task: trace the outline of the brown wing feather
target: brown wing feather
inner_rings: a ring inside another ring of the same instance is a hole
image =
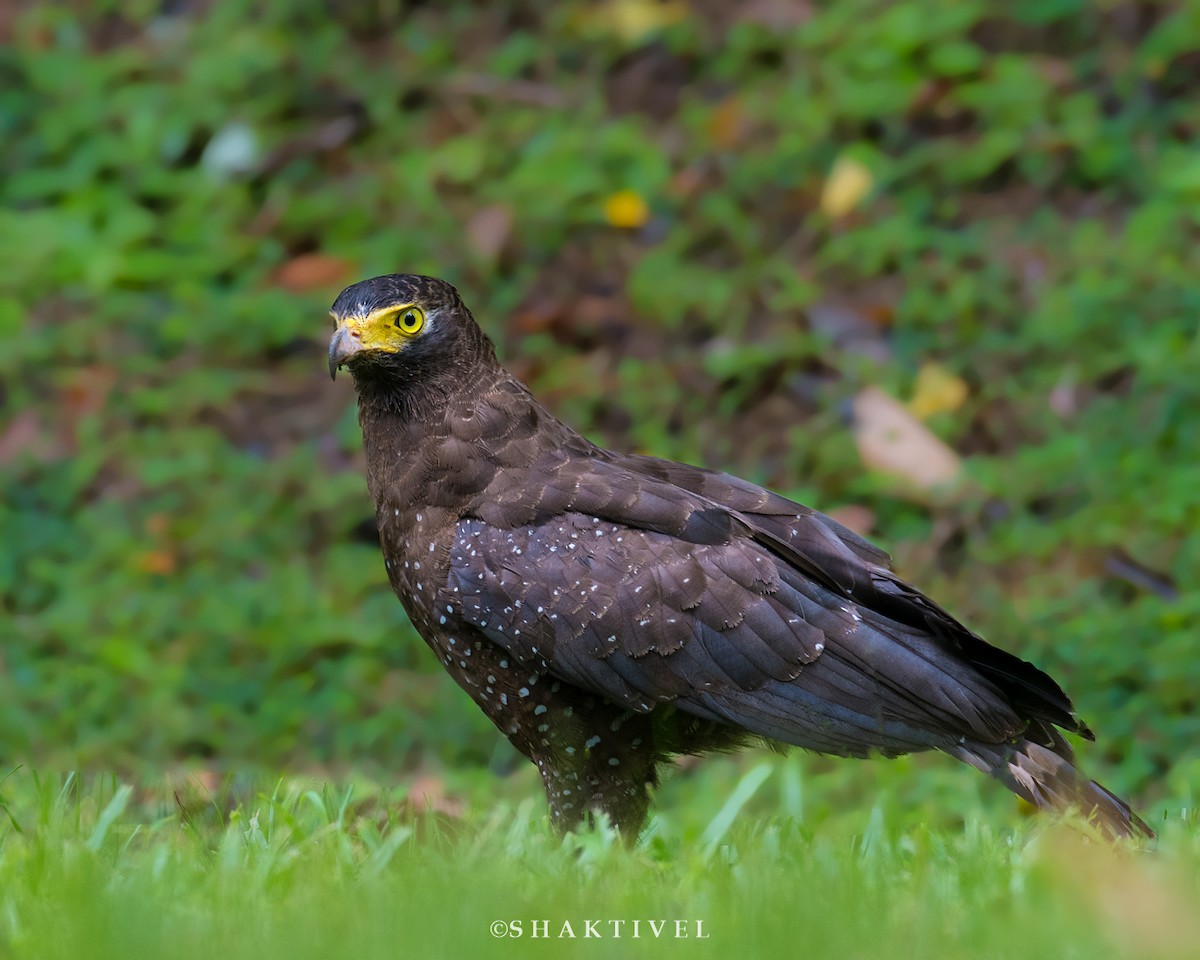
[[[994,686],[928,638],[901,629],[855,607],[798,572],[749,536],[721,544],[696,543],[570,511],[545,523],[501,531],[478,518],[462,521],[452,552],[446,604],[521,661],[643,712],[662,702],[787,742],[838,753],[901,752],[944,745],[967,733],[983,740],[1011,737],[1025,726]]]
[[[819,581],[837,586],[848,598],[899,622],[929,633],[949,649],[958,653],[1004,691],[1021,715],[1054,724],[1092,739],[1092,732],[1075,716],[1070,701],[1057,683],[1031,664],[984,641],[931,600],[891,572],[889,555],[827,516],[736,477],[706,469],[648,457],[630,456],[617,461],[649,476],[664,480],[737,512],[763,542]]]

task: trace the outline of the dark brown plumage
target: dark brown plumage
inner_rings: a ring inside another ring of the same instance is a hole
[[[492,347],[451,285],[429,277],[391,275],[354,284],[335,300],[329,371],[348,364],[358,392],[370,487],[390,581],[415,626],[452,676],[543,775],[554,826],[566,830],[594,811],[604,811],[626,834],[637,835],[659,764],[669,756],[728,748],[755,736],[839,756],[895,755],[937,748],[988,773],[1041,808],[1078,806],[1112,835],[1152,833],[1123,801],[1079,774],[1060,728],[1092,738],[1058,684],[1032,665],[991,646],[889,570],[887,555],[826,516],[732,476],[648,457],[623,455],[599,448],[553,417],[496,360]]]

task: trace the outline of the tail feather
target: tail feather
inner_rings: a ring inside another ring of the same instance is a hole
[[[1050,736],[1048,745],[1023,738],[1007,743],[996,744],[965,740],[947,752],[997,779],[1017,795],[1039,808],[1057,810],[1078,809],[1111,837],[1155,837],[1154,831],[1132,811],[1129,805],[1097,782],[1089,780],[1075,768],[1070,747],[1058,732],[1045,727]]]

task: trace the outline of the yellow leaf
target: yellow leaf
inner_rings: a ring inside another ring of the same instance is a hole
[[[647,35],[685,19],[689,11],[687,2],[681,0],[611,0],[588,11],[587,20],[595,27],[615,33],[627,42],[637,42]]]
[[[919,370],[912,399],[907,404],[908,410],[916,417],[923,420],[940,413],[956,411],[965,401],[968,395],[968,385],[959,377],[937,363],[926,363]]]
[[[631,190],[622,190],[610,195],[604,202],[604,213],[606,221],[613,226],[623,228],[637,228],[642,226],[649,220],[650,212],[647,203],[639,194]]]
[[[847,215],[862,201],[872,188],[874,181],[870,170],[861,162],[850,157],[842,156],[836,160],[823,188],[820,200],[820,209],[829,216],[836,219]]]

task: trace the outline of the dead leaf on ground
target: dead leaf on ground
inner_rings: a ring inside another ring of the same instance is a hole
[[[875,512],[863,505],[855,504],[847,504],[828,511],[827,515],[832,519],[863,537],[869,537],[874,529],[877,518]]]
[[[136,567],[143,572],[160,576],[165,576],[175,572],[177,565],[176,558],[171,552],[161,549],[152,549],[139,554],[136,559]]]
[[[582,26],[607,33],[613,33],[627,42],[637,42],[649,34],[684,20],[689,15],[689,5],[681,0],[608,0],[603,3],[593,5],[572,17]]]
[[[860,309],[862,316],[880,330],[887,330],[893,327],[895,322],[895,309],[893,303],[877,302],[870,302],[863,305]]]
[[[912,399],[907,404],[908,410],[917,418],[923,420],[940,413],[956,411],[965,402],[969,391],[966,383],[963,379],[939,364],[926,362],[919,370]]]
[[[300,254],[278,268],[273,277],[273,283],[293,293],[306,293],[336,286],[343,286],[348,283],[354,269],[354,264],[345,259],[318,253]]]
[[[874,178],[869,168],[860,161],[852,157],[840,156],[835,162],[824,185],[819,203],[821,211],[833,219],[840,219],[853,211],[870,192],[874,184]]]
[[[954,484],[961,475],[961,460],[956,452],[918,420],[898,401],[878,388],[870,387],[860,392],[853,401],[854,435],[860,456],[866,466],[898,478],[923,499]]]
[[[706,126],[709,137],[715,147],[726,150],[736,148],[743,140],[749,129],[749,124],[745,116],[743,103],[740,97],[733,95],[724,99],[714,106],[707,119]]]

